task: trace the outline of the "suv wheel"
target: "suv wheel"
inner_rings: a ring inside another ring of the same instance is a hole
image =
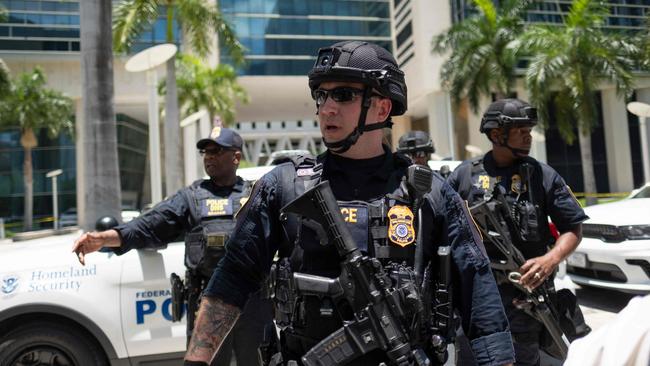
[[[108,365],[105,355],[94,339],[85,332],[66,324],[43,321],[43,322],[25,324],[0,337],[0,366],[81,366],[92,365],[103,366]]]

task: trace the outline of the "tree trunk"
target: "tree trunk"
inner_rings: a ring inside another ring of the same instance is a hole
[[[32,154],[32,150],[37,144],[36,138],[32,129],[27,129],[22,132],[20,141],[24,151],[23,175],[24,183],[24,207],[23,230],[28,231],[32,230],[33,226],[33,173]]]
[[[166,90],[165,115],[164,138],[165,183],[165,195],[169,197],[183,187],[183,169],[182,154],[179,107],[178,104],[177,87],[175,69],[175,57],[167,61]]]
[[[597,203],[597,197],[591,196],[597,192],[593,164],[591,141],[591,137],[589,133],[584,133],[580,127],[579,132],[579,138],[581,157],[584,187],[584,192],[587,194],[586,199],[586,205],[589,206]]]
[[[80,223],[84,230],[92,230],[98,218],[109,215],[121,222],[121,195],[117,147],[117,134],[114,110],[112,35],[111,27],[112,9],[112,0],[85,0],[80,2],[82,67],[82,73],[84,120],[76,123],[85,123],[82,137],[83,141],[85,191],[83,195],[84,199],[84,212],[79,212]]]

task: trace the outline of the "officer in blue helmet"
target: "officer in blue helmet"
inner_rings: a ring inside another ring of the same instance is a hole
[[[184,235],[185,245],[185,265],[187,269],[184,280],[172,273],[173,320],[179,321],[187,304],[187,330],[188,342],[191,334],[202,291],[206,286],[214,269],[225,253],[225,245],[235,225],[235,215],[248,197],[251,188],[249,183],[235,174],[240,161],[243,142],[242,137],[230,128],[215,127],[209,136],[198,141],[196,146],[203,159],[204,167],[209,178],[198,180],[157,205],[131,222],[113,227],[108,226],[102,221],[96,232],[85,233],[75,242],[73,250],[77,253],[82,265],[85,261],[85,255],[106,246],[120,256],[132,249],[149,248],[160,248]],[[259,292],[250,297],[243,314],[212,364],[219,366],[230,366],[233,350],[239,366],[261,365],[258,349],[262,342],[265,326],[272,322],[271,304],[269,299],[262,299]]]
[[[485,200],[489,201],[497,194],[504,195],[517,228],[511,225],[509,234],[515,247],[523,254],[525,262],[519,269],[520,278],[519,283],[523,288],[534,289],[542,285],[547,286],[552,297],[554,293],[553,282],[554,274],[559,264],[573,252],[581,241],[582,223],[588,218],[563,179],[553,168],[529,156],[532,142],[531,130],[537,123],[537,110],[528,103],[518,99],[502,99],[494,102],[488,107],[481,120],[480,132],[485,134],[492,143],[492,149],[483,156],[466,162],[455,169],[448,179],[449,183],[471,207],[476,207]],[[493,269],[508,318],[514,341],[517,365],[540,365],[540,345],[550,345],[542,323],[526,311],[526,294],[515,287],[511,276],[500,265],[506,257],[486,239],[486,247],[493,264]],[[552,236],[548,223],[549,217],[561,234],[557,240]],[[584,324],[570,333],[586,333],[590,329]],[[574,319],[581,319],[574,323],[584,323],[581,313]],[[557,356],[557,350],[548,348],[548,352]],[[577,306],[570,311],[580,313]],[[478,222],[483,225],[482,220],[476,216]]]
[[[480,238],[462,200],[440,177],[431,172],[422,196],[413,193],[406,182],[412,162],[401,154],[392,154],[390,148],[383,144],[383,129],[392,126],[391,116],[404,114],[407,104],[407,92],[403,74],[391,53],[376,44],[360,41],[344,41],[319,50],[314,66],[309,73],[309,86],[316,105],[322,139],[328,151],[314,159],[306,158],[280,165],[258,180],[248,201],[240,213],[225,256],[216,269],[206,290],[186,357],[185,365],[205,365],[210,361],[239,315],[250,293],[257,291],[269,275],[274,257],[280,258],[274,266],[276,323],[281,329],[280,350],[268,361],[272,365],[322,364],[315,350],[321,341],[355,321],[350,302],[295,288],[294,281],[297,275],[334,279],[341,274],[341,259],[333,245],[323,235],[321,226],[292,213],[282,213],[283,207],[309,189],[324,181],[329,183],[350,233],[362,253],[372,258],[394,277],[393,281],[414,281],[412,276],[417,243],[425,263],[436,263],[440,256],[450,257],[454,303],[472,343],[475,354],[483,365],[509,364],[514,358],[507,322]],[[335,364],[365,365],[392,364],[395,357],[379,348],[365,349],[341,347],[348,342],[339,340],[326,347],[327,356],[338,359]],[[416,363],[415,354],[408,353],[400,360],[409,364]],[[362,336],[358,341],[373,342],[372,332]],[[423,347],[430,347],[433,339],[426,338]],[[441,245],[450,250],[443,253],[439,251]],[[414,213],[422,211],[422,216],[417,220]],[[408,299],[395,300],[401,304]]]

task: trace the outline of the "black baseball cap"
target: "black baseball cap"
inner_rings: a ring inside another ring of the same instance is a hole
[[[243,140],[239,134],[232,129],[223,127],[214,127],[211,132],[209,138],[204,138],[198,141],[196,145],[197,149],[204,149],[211,142],[215,143],[220,146],[233,149],[241,150],[243,145]]]

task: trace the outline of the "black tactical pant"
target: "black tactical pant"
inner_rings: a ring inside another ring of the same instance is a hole
[[[259,291],[251,295],[242,313],[234,327],[224,341],[211,366],[230,366],[233,350],[238,366],[262,366],[259,350],[259,348],[263,340],[265,326],[272,321],[272,308],[270,299],[261,299]]]
[[[544,329],[544,325],[529,315],[523,310],[517,309],[513,304],[513,300],[521,296],[514,286],[507,283],[498,285],[504,307],[510,326],[510,330],[512,334],[516,361],[515,365],[540,365],[540,338]]]

